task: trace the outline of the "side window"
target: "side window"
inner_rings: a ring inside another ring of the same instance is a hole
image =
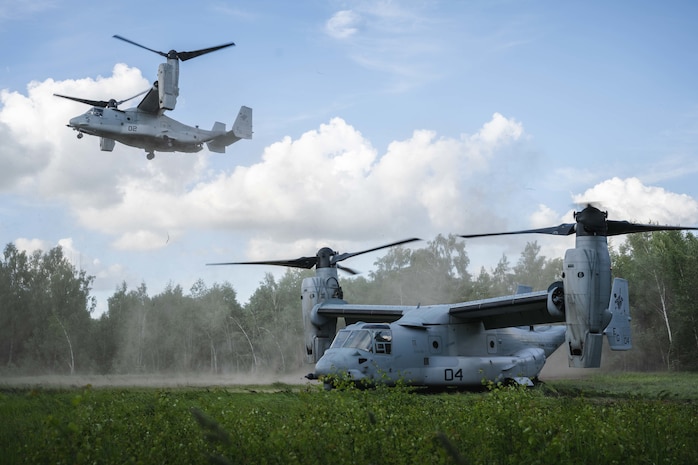
[[[391,354],[392,335],[390,330],[383,330],[375,332],[375,352],[379,354]]]

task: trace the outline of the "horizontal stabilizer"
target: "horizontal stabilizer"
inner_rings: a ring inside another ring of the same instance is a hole
[[[626,280],[619,278],[614,278],[613,285],[609,305],[609,309],[612,315],[610,322],[604,331],[608,339],[609,345],[612,350],[629,350],[632,348],[631,337],[630,314],[628,292],[628,284]]]
[[[225,153],[225,148],[241,139],[252,139],[252,109],[246,106],[242,106],[234,123],[231,131],[225,132],[206,143],[209,151],[217,153]],[[218,132],[222,125],[223,132],[225,127],[222,123],[215,123],[212,132]]]

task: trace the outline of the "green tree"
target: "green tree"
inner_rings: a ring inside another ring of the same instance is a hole
[[[238,303],[236,293],[230,283],[216,284],[209,288],[201,279],[191,288],[191,293],[195,306],[194,318],[203,333],[208,349],[208,369],[213,373],[219,373],[223,371],[238,368],[237,359],[239,350],[236,338],[236,322],[242,317],[242,306]]]
[[[506,255],[503,254],[496,267],[492,270],[492,274],[490,296],[503,295],[512,294],[515,290],[514,281],[509,261]]]
[[[479,300],[494,296],[493,291],[495,287],[495,283],[493,277],[486,271],[485,267],[481,267],[480,272],[477,277],[472,284],[472,300]]]
[[[0,301],[2,305],[0,309],[0,354],[2,355],[3,365],[8,368],[16,368],[19,362],[25,355],[27,349],[26,344],[31,335],[40,321],[37,314],[30,305],[32,290],[31,284],[32,280],[28,257],[24,251],[19,251],[14,244],[7,244],[4,250],[3,259],[0,263]]]
[[[551,260],[547,260],[545,256],[540,256],[540,247],[536,241],[527,243],[524,250],[521,254],[518,263],[513,269],[513,275],[512,277],[514,285],[525,285],[530,286],[535,290],[546,290],[550,284],[561,279],[562,265],[562,258],[558,258]]]
[[[146,284],[142,283],[137,290],[128,291],[126,283],[122,283],[113,296],[108,299],[108,310],[103,323],[107,336],[105,343],[105,355],[108,359],[111,354],[111,367],[117,372],[134,373],[144,371],[145,367],[145,343],[146,321],[147,312],[151,305],[147,290]]]
[[[402,246],[397,246],[389,249],[385,255],[374,262],[376,269],[370,272],[369,276],[374,286],[374,292],[369,297],[376,300],[368,301],[361,299],[355,303],[395,304],[404,305],[413,304],[414,297],[410,291],[409,287],[412,282],[410,269],[412,258],[412,250]]]
[[[619,247],[619,251],[612,254],[614,273],[629,280],[629,295],[633,320],[633,334],[635,350],[630,363],[632,368],[649,370],[661,368],[676,369],[698,369],[696,358],[698,354],[698,326],[695,313],[698,281],[698,243],[693,235],[675,231],[664,231],[629,235],[626,242]]]
[[[200,327],[195,324],[196,309],[190,296],[185,296],[181,286],[170,282],[164,290],[151,298],[151,307],[147,313],[147,319],[145,325],[145,339],[144,343],[149,371],[165,372],[174,371],[195,371],[202,367],[201,360],[205,358],[208,348],[203,335]]]
[[[390,248],[386,255],[375,262],[377,269],[369,274],[376,285],[376,301],[365,303],[397,304],[402,305],[432,304],[464,300],[473,292],[470,283],[471,277],[467,270],[469,261],[464,242],[454,235],[446,237],[439,235],[424,248],[414,250],[401,247]]]
[[[83,271],[78,271],[64,256],[60,245],[45,253],[37,250],[29,257],[11,244],[6,247],[0,273],[3,304],[1,314],[8,341],[2,348],[8,364],[23,365],[24,369],[36,369],[75,373],[78,365],[87,370],[91,364],[90,334],[92,321],[90,315],[95,305],[94,298],[89,295],[94,278]]]
[[[63,255],[63,249],[59,246],[44,254],[38,267],[35,290],[42,289],[46,290],[43,294],[44,302],[50,312],[49,327],[53,329],[54,341],[51,341],[50,332],[45,343],[52,346],[46,355],[57,361],[61,359],[69,366],[71,375],[75,372],[77,355],[86,363],[90,360],[89,348],[87,342],[89,338],[91,319],[90,315],[95,308],[95,298],[90,296],[90,290],[94,277],[86,275],[85,270],[77,271]]]
[[[288,268],[278,283],[271,273],[266,274],[258,289],[254,292],[245,308],[245,318],[247,333],[250,338],[250,349],[255,351],[255,359],[258,365],[267,370],[283,371],[299,368],[303,362],[302,346],[301,342],[303,337],[302,328],[300,293],[302,280],[313,275],[314,271],[310,271]]]

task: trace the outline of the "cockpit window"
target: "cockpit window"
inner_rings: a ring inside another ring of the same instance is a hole
[[[360,330],[340,330],[335,337],[330,348],[353,348],[377,353],[378,354],[391,354],[392,333],[389,329],[371,330],[362,329]]]
[[[90,113],[95,116],[100,117],[104,116],[103,115],[103,110],[104,109],[95,107],[91,109]]]
[[[372,351],[372,340],[371,333],[367,330],[354,330],[356,331],[351,331],[351,333],[345,342],[343,347],[354,348],[367,351]]]
[[[344,330],[340,330],[336,335],[332,343],[330,348],[341,348],[348,337],[350,333],[350,331]]]

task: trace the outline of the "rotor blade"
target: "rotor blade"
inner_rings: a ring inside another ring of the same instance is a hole
[[[155,50],[144,46],[128,39],[118,35],[114,35],[113,37],[121,40],[131,44],[147,50],[155,53],[166,58],[167,58],[168,54],[164,52]]]
[[[491,233],[487,233],[467,235],[459,235],[459,237],[466,238],[473,238],[493,236],[510,235],[524,234],[535,233],[567,236],[575,233],[576,227],[575,223],[569,223],[565,224],[562,224],[558,226],[544,228],[507,232]]]
[[[146,89],[146,90],[139,93],[133,96],[123,100],[119,101],[116,102],[117,107],[119,105],[142,95],[149,91],[151,89]]]
[[[250,264],[259,265],[271,265],[292,267],[310,269],[318,265],[318,256],[311,257],[302,257],[297,259],[283,260],[268,260],[262,261],[240,262],[209,263],[206,265],[246,265]],[[413,238],[404,240],[353,253],[349,253],[334,255],[331,259],[331,265],[335,265],[338,262],[354,256],[406,243],[421,240],[417,238]],[[359,273],[349,268],[337,266],[350,274],[357,274]]]
[[[337,268],[352,275],[355,275],[360,274],[359,272],[347,267],[340,265],[336,265]]]
[[[136,95],[120,101],[115,101],[111,100],[107,101],[103,100],[94,100],[86,99],[58,94],[52,94],[55,96],[75,101],[96,107],[106,108],[113,104],[115,107],[125,102],[133,99],[148,92],[150,89],[141,92]]]
[[[694,227],[670,226],[666,226],[647,224],[643,224],[631,223],[627,221],[617,221],[607,220],[608,230],[607,236],[611,236],[631,233],[646,232],[661,231],[684,230],[698,230],[698,228]]]
[[[384,245],[361,251],[352,253],[348,253],[338,254],[333,257],[332,263],[335,264],[348,258],[363,254],[382,249],[404,244],[407,243],[422,240],[418,238],[412,238]]]
[[[232,42],[213,47],[187,52],[181,52],[171,51],[168,53],[152,49],[119,35],[114,35],[113,37],[162,56],[166,58],[173,58],[176,56],[179,60],[184,61],[218,50],[235,45],[236,44]]]
[[[89,105],[96,107],[106,108],[109,105],[109,101],[99,100],[91,100],[68,96],[54,93],[53,95],[59,97],[71,100]]]
[[[293,267],[298,268],[311,269],[317,264],[317,257],[302,257],[297,259],[283,260],[252,261],[248,262],[237,262],[215,263],[208,263],[209,266],[226,265],[269,265]]]
[[[193,58],[215,51],[219,50],[226,47],[235,46],[234,42],[229,43],[213,47],[189,52],[178,52],[177,54],[178,58],[182,61],[186,61]]]

